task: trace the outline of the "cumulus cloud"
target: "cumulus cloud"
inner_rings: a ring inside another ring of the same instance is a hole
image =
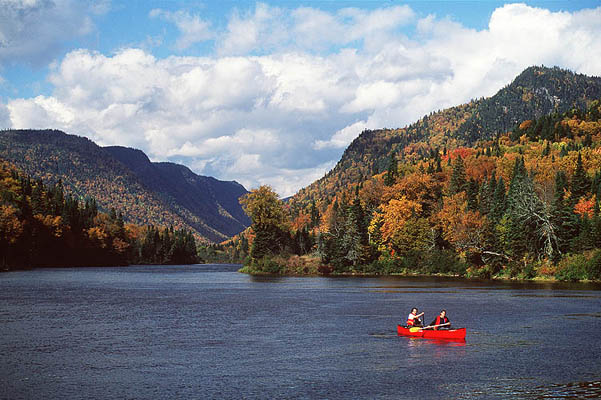
[[[4,104],[0,102],[0,129],[6,129],[10,127],[11,125],[10,114],[8,109],[5,104]]]
[[[367,11],[355,8],[344,8],[334,13],[327,12],[309,7],[300,7],[291,11],[258,2],[253,12],[235,11],[229,21],[226,32],[217,40],[218,53],[224,55],[239,55],[254,52],[262,53],[275,50],[292,49],[312,52],[329,50],[333,46],[341,46],[360,41],[365,48],[384,42],[399,28],[409,23],[414,17],[414,13],[409,6],[397,6]]]
[[[208,40],[213,39],[214,35],[212,31],[210,22],[203,20],[198,15],[194,15],[182,10],[174,12],[167,11],[160,9],[152,9],[148,15],[152,18],[161,18],[174,24],[175,24],[180,33],[180,35],[175,44],[176,49],[180,50],[184,50],[197,43],[203,42]]]
[[[409,6],[391,7],[367,11],[350,8],[331,12],[310,8],[287,10],[258,3],[251,11],[233,11],[224,33],[214,33],[215,54],[202,57],[180,56],[157,58],[145,50],[130,48],[107,55],[83,49],[70,52],[54,68],[48,78],[54,89],[51,95],[9,100],[6,105],[13,128],[56,128],[89,137],[103,145],[119,144],[143,149],[154,159],[186,163],[199,173],[237,180],[250,188],[268,182],[284,197],[317,179],[335,165],[345,147],[364,129],[403,126],[432,111],[465,102],[473,98],[492,95],[529,65],[557,65],[583,73],[601,76],[601,8],[572,12],[554,12],[521,4],[508,4],[493,11],[487,29],[472,30],[446,17],[428,16],[418,19]],[[157,10],[150,14],[176,23],[178,17],[200,28],[200,17]],[[208,31],[208,27],[186,39],[183,29],[179,44],[188,47]],[[410,36],[399,30],[409,26]]]
[[[326,148],[344,148],[366,128],[366,124],[365,121],[359,121],[342,129],[338,131],[328,140],[316,140],[313,146],[316,150],[320,150]]]
[[[106,1],[91,4],[87,2],[75,0],[0,0],[0,65],[12,62],[23,62],[38,66],[44,65],[52,60],[62,48],[64,41],[73,39],[91,33],[94,27],[91,15],[106,13],[110,7],[110,3]]]
[[[284,45],[288,43],[289,39],[288,26],[286,22],[287,14],[284,10],[277,7],[271,7],[263,3],[257,3],[254,12],[242,12],[237,9],[233,12],[227,26],[227,30],[217,41],[217,46],[218,54],[223,55],[243,55],[258,50],[269,51]]]

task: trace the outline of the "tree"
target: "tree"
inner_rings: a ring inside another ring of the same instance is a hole
[[[418,216],[422,210],[421,204],[408,199],[403,195],[400,199],[393,199],[388,202],[388,204],[379,206],[382,216],[382,223],[380,228],[380,232],[383,244],[385,244],[391,249],[399,249],[399,241],[404,239],[397,236],[403,231],[405,223],[411,218]]]
[[[469,210],[467,199],[465,193],[459,193],[453,196],[447,197],[444,200],[443,208],[436,214],[436,220],[443,234],[444,239],[453,245],[459,251],[465,253],[476,253],[480,255],[487,252],[491,252],[487,245],[487,225],[486,218],[477,211]]]
[[[571,190],[571,198],[574,205],[581,197],[585,195],[591,186],[591,183],[585,170],[584,169],[582,161],[581,153],[578,153],[577,165],[572,179]]]
[[[559,244],[555,225],[552,218],[551,207],[547,204],[541,201],[534,189],[532,178],[527,174],[523,159],[518,158],[515,163],[507,199],[507,209],[506,214],[508,218],[506,242],[508,252],[517,258],[523,256],[527,251],[540,257],[544,256],[551,257],[559,248]]]
[[[461,156],[458,156],[453,164],[453,168],[449,184],[449,194],[453,195],[466,190],[467,183],[465,171],[465,167]]]
[[[240,201],[245,211],[250,217],[252,222],[251,226],[255,234],[250,254],[252,258],[256,260],[283,250],[286,240],[282,241],[285,232],[289,231],[286,226],[287,219],[283,204],[271,187],[262,184],[258,189],[254,189],[249,193],[242,197]]]
[[[388,169],[384,182],[386,186],[391,186],[393,185],[398,174],[398,163],[394,153],[393,151],[390,155]]]

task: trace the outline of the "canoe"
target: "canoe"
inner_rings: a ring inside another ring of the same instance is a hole
[[[420,330],[416,332],[411,332],[409,328],[402,327],[401,325],[397,325],[397,329],[398,335],[423,338],[438,339],[465,340],[466,334],[466,328],[455,329],[445,330],[436,330],[430,329]]]

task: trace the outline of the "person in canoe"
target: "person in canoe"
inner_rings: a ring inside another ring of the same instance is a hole
[[[432,326],[432,329],[436,330],[443,329],[450,329],[450,322],[447,316],[446,315],[446,310],[443,309],[437,317],[431,322],[429,326]]]
[[[408,328],[417,327],[421,327],[424,325],[419,317],[423,316],[424,312],[418,314],[418,309],[413,307],[407,319],[407,323],[406,324]]]

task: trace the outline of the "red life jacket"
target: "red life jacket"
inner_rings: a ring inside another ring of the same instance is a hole
[[[448,323],[448,318],[445,316],[443,320],[440,316],[440,315],[436,317],[435,322],[433,325],[438,325]],[[436,327],[435,330],[437,330],[441,327]]]

